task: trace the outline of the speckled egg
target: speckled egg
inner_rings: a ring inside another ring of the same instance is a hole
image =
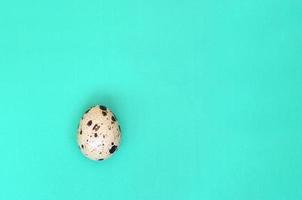
[[[98,105],[87,110],[84,114],[79,124],[78,132],[77,137],[78,144],[81,151],[84,155],[90,159],[99,161],[104,160],[110,157],[118,148],[120,144],[121,136],[121,129],[116,117],[113,112],[104,106]]]

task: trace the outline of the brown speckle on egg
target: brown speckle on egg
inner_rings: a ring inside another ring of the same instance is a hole
[[[88,126],[91,126],[92,124],[92,120],[89,120],[87,123]]]

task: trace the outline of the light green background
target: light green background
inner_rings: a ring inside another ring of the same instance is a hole
[[[182,200],[186,199],[209,200],[302,200],[302,2],[298,0],[222,0],[140,1],[136,0],[84,1],[77,0],[29,1],[0,1],[0,137],[0,200],[84,200],[103,199]],[[112,159],[98,163],[90,161],[82,156],[76,145],[76,132],[78,121],[88,107],[98,103],[106,105],[116,113],[123,130],[122,146]]]

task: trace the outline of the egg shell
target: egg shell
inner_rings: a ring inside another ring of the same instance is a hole
[[[116,117],[111,110],[101,105],[97,105],[87,110],[80,121],[77,135],[77,139],[78,145],[81,151],[86,157],[90,159],[99,161],[107,159],[118,149],[120,145],[121,135],[121,129]]]

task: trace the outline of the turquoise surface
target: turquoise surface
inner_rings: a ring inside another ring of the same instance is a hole
[[[118,199],[167,200],[199,199],[206,200],[297,200],[302,198],[302,0],[236,0],[140,1],[136,0],[90,1],[69,0],[61,1],[14,0],[0,2],[0,125],[0,151],[1,155],[0,176],[0,199],[6,200],[90,200],[94,199],[113,200]],[[115,112],[121,124],[123,135],[121,148],[111,159],[101,162],[93,162],[82,156],[76,144],[76,131],[79,120],[85,110],[95,104],[104,104]]]

